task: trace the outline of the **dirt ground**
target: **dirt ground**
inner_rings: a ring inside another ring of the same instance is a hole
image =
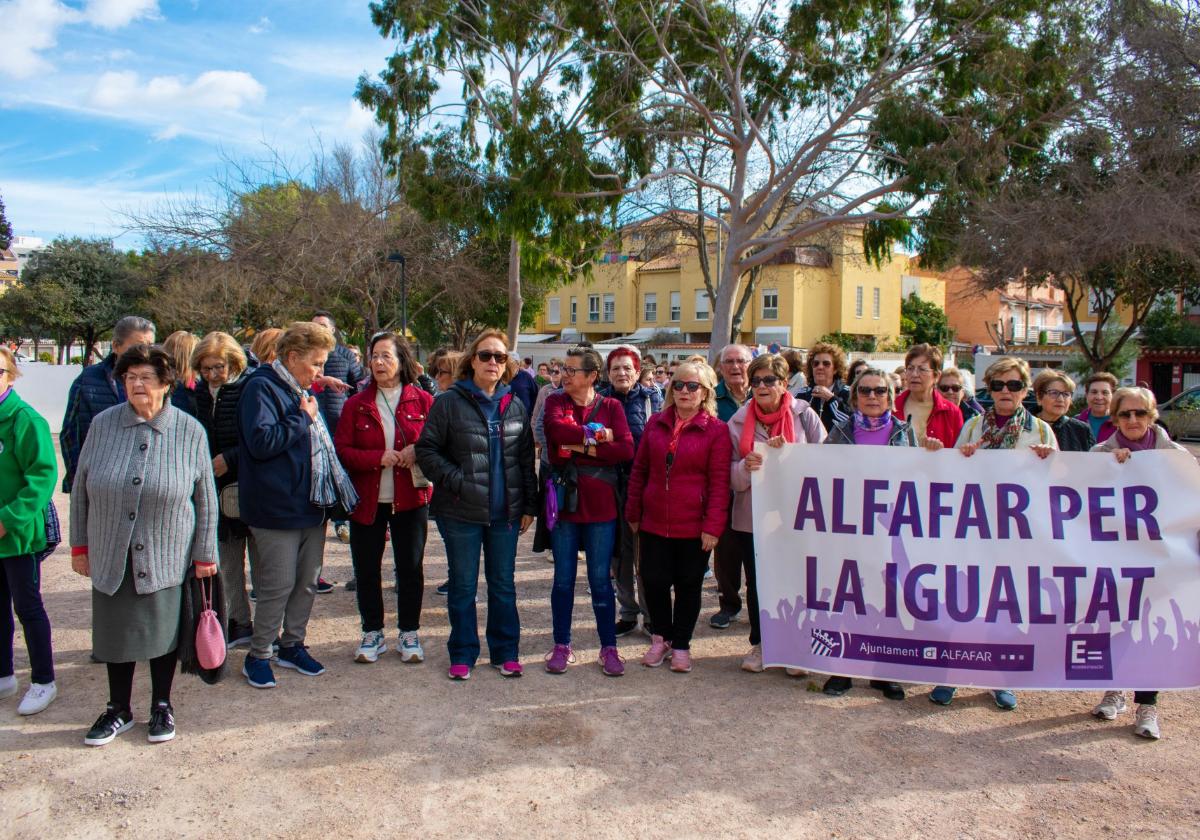
[[[103,748],[88,748],[81,740],[107,699],[105,668],[90,663],[90,593],[62,549],[44,564],[43,592],[54,629],[59,698],[46,712],[27,719],[16,715],[17,698],[0,701],[0,838],[199,837],[381,837],[658,838],[703,837],[1200,837],[1200,715],[1197,692],[1167,693],[1160,702],[1165,739],[1153,743],[1131,736],[1132,714],[1106,724],[1088,716],[1095,694],[1023,692],[1017,712],[1000,713],[984,692],[964,691],[949,710],[928,702],[929,686],[911,686],[905,703],[890,702],[860,685],[838,700],[818,693],[818,680],[739,671],[749,624],[714,632],[704,619],[716,608],[715,587],[709,581],[690,676],[638,665],[648,641],[638,633],[621,640],[629,671],[623,678],[605,678],[595,664],[598,645],[582,577],[574,611],[579,663],[562,676],[547,675],[539,665],[551,644],[549,594],[553,568],[522,539],[517,564],[525,677],[510,681],[484,666],[465,684],[446,679],[446,603],[433,589],[445,576],[441,538],[430,533],[422,633],[428,661],[405,666],[391,650],[373,666],[352,661],[360,629],[353,595],[342,588],[316,600],[308,642],[328,673],[314,679],[276,668],[277,689],[252,690],[240,675],[242,650],[231,653],[231,675],[217,687],[180,675],[173,690],[179,736],[168,744],[147,744],[148,674],[139,666],[133,702],[139,725]],[[344,582],[350,575],[348,548],[334,540],[328,544],[326,577]],[[18,628],[17,673],[24,693],[29,667]]]

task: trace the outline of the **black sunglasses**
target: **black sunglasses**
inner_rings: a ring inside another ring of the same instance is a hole
[[[503,364],[507,362],[508,356],[507,352],[489,351],[476,351],[476,356],[480,361],[485,363],[490,362],[494,362]]]
[[[1129,409],[1119,411],[1116,416],[1120,419],[1124,419],[1126,420],[1135,417],[1139,419],[1143,419],[1149,416],[1150,411],[1146,409]]]
[[[757,377],[752,377],[750,380],[751,387],[756,388],[761,386],[772,387],[776,386],[780,381],[779,377],[772,375]]]
[[[686,390],[690,392],[697,392],[702,387],[701,383],[693,381],[684,382],[682,381],[672,381],[672,387],[674,391],[679,392]]]
[[[1002,391],[1006,389],[1011,392],[1015,393],[1019,392],[1027,387],[1025,383],[1021,380],[1010,380],[1004,381],[994,380],[989,383],[989,390],[994,393]]]
[[[962,389],[962,385],[939,385],[938,390],[943,393],[959,393]]]
[[[857,388],[857,394],[861,397],[874,396],[881,397],[886,396],[889,390],[887,386],[869,386],[859,385]]]

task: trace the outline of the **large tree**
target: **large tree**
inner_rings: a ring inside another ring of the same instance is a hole
[[[909,4],[886,0],[843,0],[785,5],[769,0],[604,0],[578,4],[572,23],[582,34],[587,71],[596,95],[589,104],[591,120],[619,140],[711,150],[724,164],[720,171],[707,171],[682,158],[659,155],[650,174],[631,182],[619,171],[600,176],[608,188],[593,195],[630,195],[672,179],[691,184],[709,196],[702,213],[721,230],[724,247],[716,285],[712,340],[713,353],[730,337],[742,277],[837,228],[864,226],[867,257],[883,254],[890,239],[907,234],[907,223],[957,196],[965,184],[984,181],[1022,148],[1039,145],[1055,120],[1048,116],[1070,93],[1060,70],[1074,34],[1070,0],[1036,3],[1001,0],[966,0],[957,3]]]
[[[360,78],[357,95],[387,130],[381,146],[402,181],[406,199],[430,219],[462,224],[469,210],[471,226],[507,250],[507,320],[510,343],[516,347],[525,299],[522,281],[563,282],[592,259],[605,241],[615,201],[613,196],[580,197],[601,185],[596,176],[614,171],[593,152],[599,138],[585,118],[593,92],[580,72],[577,36],[565,21],[572,10],[569,0],[490,2],[479,0],[380,0],[371,4],[372,19],[383,36],[396,41],[396,50],[377,79]]]
[[[1061,131],[1048,138],[1022,166],[1015,167],[963,205],[955,257],[978,268],[976,275],[984,288],[1000,288],[1016,277],[1035,283],[1049,280],[1063,290],[1075,340],[1091,370],[1109,370],[1160,299],[1195,301],[1200,295],[1200,28],[1195,0],[1111,0],[1095,7],[1088,49],[1079,53],[1081,71],[1086,71],[1081,98]]]
[[[0,198],[0,250],[7,249],[11,243],[13,232],[12,226],[7,217],[6,213],[6,209],[2,198]]]

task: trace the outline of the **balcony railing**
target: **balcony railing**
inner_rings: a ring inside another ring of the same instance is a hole
[[[1066,333],[1062,329],[1033,326],[1022,330],[1014,330],[1013,342],[1034,345],[1041,343],[1041,334],[1046,334],[1045,343],[1049,345],[1062,345]]]

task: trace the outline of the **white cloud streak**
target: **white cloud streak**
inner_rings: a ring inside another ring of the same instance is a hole
[[[69,25],[83,24],[110,30],[122,28],[139,19],[159,17],[157,0],[90,0],[82,11],[57,0],[0,0],[0,18],[4,27],[4,42],[0,52],[0,74],[22,79],[49,72],[53,66],[41,54],[57,45],[60,31]]]

